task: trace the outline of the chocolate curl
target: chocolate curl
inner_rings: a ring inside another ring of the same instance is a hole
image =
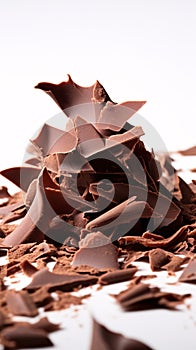
[[[142,250],[147,248],[148,249],[157,248],[170,249],[174,249],[178,242],[185,240],[191,227],[191,225],[186,225],[182,227],[175,233],[168,238],[164,239],[156,240],[148,238],[145,238],[145,232],[142,237],[134,236],[125,236],[118,239],[120,246],[126,246],[127,250],[136,249],[140,249]]]
[[[135,198],[137,197],[132,197],[103,214],[91,221],[86,225],[86,228],[90,230],[98,227],[102,227],[102,229],[106,230],[112,227],[119,226],[123,224],[127,224],[127,233],[129,230],[130,227],[131,229],[133,221],[137,221],[141,218],[148,218],[152,216],[152,213],[156,218],[157,214],[153,213],[153,211],[151,207],[144,201],[136,201]],[[120,216],[120,219],[117,224],[117,221]]]

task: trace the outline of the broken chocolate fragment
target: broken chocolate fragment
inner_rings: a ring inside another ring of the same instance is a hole
[[[87,265],[95,268],[102,269],[119,269],[118,258],[118,252],[117,247],[112,244],[111,241],[100,232],[94,232],[87,235],[84,239],[80,241],[80,248],[75,254],[73,261],[72,266]]]
[[[183,282],[196,284],[196,260],[194,257],[188,264],[184,270],[179,278],[179,282]]]
[[[165,269],[169,271],[167,272],[174,272],[179,270],[182,264],[184,264],[187,260],[186,258],[182,258],[178,256],[176,256],[172,253],[159,248],[158,248],[151,250],[149,253],[149,260],[152,271],[156,271],[161,269]]]
[[[153,350],[150,347],[136,339],[127,338],[121,334],[110,331],[110,330],[99,323],[95,320],[93,320],[93,331],[90,350],[99,350],[97,349],[104,350],[127,350],[131,349],[136,350]]]
[[[103,275],[99,278],[98,283],[105,285],[122,282],[124,281],[128,281],[133,278],[134,274],[137,272],[137,268],[135,267],[131,268],[128,268],[124,270],[120,270],[109,272]]]
[[[12,348],[16,349],[25,348],[31,348],[53,346],[53,344],[49,338],[48,337],[47,332],[42,329],[35,328],[30,325],[31,324],[25,325],[17,325],[17,324],[10,327],[5,328],[1,333],[1,341],[3,345],[7,348]]]
[[[57,290],[67,291],[71,291],[75,288],[80,286],[82,287],[97,283],[98,278],[94,276],[85,275],[73,274],[68,273],[63,275],[64,274],[57,274],[50,272],[49,272],[47,268],[45,268],[33,274],[33,277],[32,282],[24,289],[31,290],[35,290],[42,287],[47,286],[49,291],[51,292]]]
[[[139,283],[130,287],[115,297],[125,311],[132,311],[145,310],[157,308],[165,308],[175,310],[177,306],[183,303],[185,299],[191,296],[190,294],[181,295],[174,293],[163,292],[157,287],[151,287],[146,284]]]
[[[38,311],[36,306],[31,296],[25,291],[21,291],[17,292],[10,290],[8,290],[6,295],[6,299],[9,312],[10,312],[14,315],[20,316],[24,316],[33,317],[38,315]]]

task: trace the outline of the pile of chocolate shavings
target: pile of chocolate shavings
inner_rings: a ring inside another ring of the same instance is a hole
[[[180,178],[172,166],[170,157],[161,158],[160,163],[151,152],[147,151],[140,137],[143,133],[142,127],[133,127],[127,121],[145,102],[136,102],[114,103],[99,82],[88,88],[84,88],[74,83],[69,76],[69,81],[60,84],[40,83],[37,87],[47,92],[58,104],[70,119],[66,131],[60,130],[45,124],[35,139],[31,140],[27,151],[32,155],[23,166],[4,170],[0,173],[19,187],[21,191],[11,197],[6,187],[0,187],[0,257],[7,254],[8,262],[0,268],[0,333],[1,341],[5,348],[39,347],[53,345],[47,334],[58,329],[60,326],[51,324],[47,319],[41,319],[35,324],[16,322],[13,316],[27,316],[32,318],[40,314],[39,308],[49,311],[67,308],[71,305],[81,305],[87,296],[78,297],[71,293],[88,286],[95,285],[100,286],[127,281],[132,281],[127,290],[117,295],[116,299],[125,311],[161,308],[175,309],[189,296],[163,292],[158,288],[142,283],[148,276],[137,276],[137,268],[132,265],[135,261],[143,260],[150,263],[152,271],[166,270],[170,274],[183,269],[184,264],[188,263],[178,282],[196,283],[195,270],[196,232],[196,203],[195,184],[188,185]],[[102,349],[124,349],[126,344],[136,344],[138,349],[149,349],[146,345],[111,332],[94,321],[94,328],[91,349],[98,349],[97,344],[101,344]],[[29,284],[20,291],[8,290],[7,277],[12,278],[17,273],[26,274],[30,279]],[[156,208],[156,203],[161,198],[163,209],[167,208],[164,218],[161,210]],[[94,121],[90,120],[86,114],[85,103],[94,115]],[[150,219],[156,227],[152,232],[146,230]],[[109,203],[101,213],[99,206],[102,200]],[[112,186],[103,182],[106,176],[113,185],[114,193],[111,198]],[[136,168],[135,158],[142,164],[142,172]],[[131,225],[140,212],[141,216],[135,225]],[[115,221],[121,214],[121,220],[116,227]],[[48,263],[53,263],[53,270],[49,272]],[[18,226],[13,223],[19,219],[23,219]],[[73,188],[76,180],[79,193]],[[70,229],[66,231],[63,223],[68,224]],[[143,172],[146,176],[147,184],[143,180]],[[121,234],[126,226],[126,234]],[[129,184],[126,176],[130,178]]]

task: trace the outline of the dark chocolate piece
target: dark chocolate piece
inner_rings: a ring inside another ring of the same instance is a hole
[[[137,271],[137,268],[135,267],[131,268],[129,268],[122,270],[115,271],[109,272],[99,277],[98,283],[105,285],[127,281],[133,278],[133,277]]]
[[[116,247],[111,242],[111,241],[100,232],[95,232],[87,235],[84,239],[80,241],[80,248],[75,254],[73,261],[72,266],[87,265],[96,268],[101,269],[105,269],[111,268],[116,269],[119,267],[118,260],[118,251]]]
[[[36,306],[33,301],[32,297],[25,291],[21,291],[17,292],[10,290],[11,291],[7,291],[6,299],[9,312],[10,312],[14,315],[20,316],[24,316],[33,317],[38,315],[38,311]]]
[[[23,260],[20,264],[20,266],[25,274],[30,277],[36,272],[39,270],[34,266],[27,260]]]
[[[184,264],[187,260],[187,258],[183,258],[176,256],[172,253],[159,248],[158,248],[151,250],[149,253],[149,260],[152,271],[160,270],[161,269],[165,269],[169,272],[174,272],[180,270],[182,264]]]
[[[80,286],[82,287],[97,283],[98,278],[94,276],[83,275],[73,274],[57,274],[50,272],[46,269],[42,269],[34,274],[33,277],[32,282],[24,289],[31,290],[35,290],[44,286],[47,286],[49,291],[59,290],[66,291],[71,291],[75,288]]]
[[[179,278],[179,282],[183,282],[196,284],[196,259],[194,258],[188,263],[187,267],[184,270]]]
[[[140,283],[136,285],[131,286],[126,290],[122,292],[115,297],[125,311],[132,311],[145,310],[157,308],[165,308],[175,310],[177,306],[183,303],[185,299],[191,296],[190,294],[181,295],[173,293],[163,292],[157,287],[150,287],[149,285]]]
[[[40,170],[39,168],[31,167],[13,167],[15,168],[5,169],[7,170],[0,171],[0,174],[5,177],[12,182],[17,186],[23,190],[23,191],[27,191],[28,188],[33,179],[37,178],[40,172]]]
[[[89,87],[84,87],[77,85],[79,84],[74,83],[69,74],[67,82],[63,82],[57,85],[45,82],[40,83],[34,87],[43,90],[50,96],[51,96],[60,107],[63,110],[67,109],[73,106],[78,106],[76,105],[91,103],[92,101],[97,102],[106,102],[111,100],[107,93],[103,87],[98,81],[93,85]],[[67,110],[66,113],[67,115]]]
[[[153,349],[136,339],[127,338],[121,334],[113,332],[108,329],[99,323],[95,320],[93,320],[93,330],[91,344],[90,350],[99,350],[97,349],[104,350],[127,350],[131,349],[136,350],[151,350]]]
[[[5,328],[1,333],[1,341],[3,345],[7,348],[13,348],[17,349],[24,348],[31,348],[53,346],[53,344],[49,338],[48,337],[47,332],[42,329],[38,329],[33,327],[29,324],[30,325],[19,325],[15,325],[10,327]]]

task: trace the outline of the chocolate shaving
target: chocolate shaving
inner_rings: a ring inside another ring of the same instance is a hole
[[[129,287],[128,289],[122,292],[115,297],[125,311],[134,311],[151,309],[158,308],[165,308],[175,310],[177,306],[183,303],[185,299],[191,296],[190,294],[181,295],[173,293],[163,292],[157,287],[150,287],[149,285],[140,283],[134,286]]]
[[[101,285],[105,285],[127,281],[133,278],[133,277],[137,271],[137,268],[133,267],[134,268],[127,268],[129,269],[115,271],[109,272],[101,276],[98,281]]]

